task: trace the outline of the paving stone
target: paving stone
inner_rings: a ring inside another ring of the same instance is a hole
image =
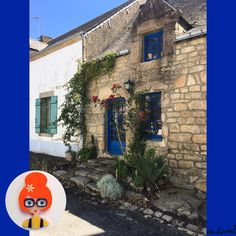
[[[63,170],[56,170],[58,171],[54,171],[53,174],[54,176],[59,177],[62,175],[67,174],[67,171]]]
[[[127,202],[124,202],[123,205],[125,208],[130,208],[131,206],[131,204]]]
[[[156,211],[154,214],[155,216],[159,218],[160,217],[164,214],[163,213],[159,211]]]
[[[127,215],[124,213],[117,213],[115,214],[122,217],[126,217]]]
[[[190,230],[195,232],[198,231],[199,227],[195,225],[191,224],[187,224],[186,228]]]
[[[150,209],[148,208],[144,210],[143,213],[148,215],[152,215],[153,213],[154,212]]]
[[[190,235],[195,235],[197,234],[191,231],[187,230],[186,233]]]
[[[173,224],[174,224],[180,227],[183,227],[185,223],[182,221],[177,220],[173,220]]]
[[[87,177],[93,180],[98,181],[100,178],[101,180],[102,175],[98,173],[94,172],[90,172],[92,173],[87,174]]]
[[[82,170],[77,170],[75,173],[75,175],[79,175],[85,177],[89,172],[89,170],[85,170],[81,169]]]
[[[144,215],[144,218],[152,218],[152,216],[150,215]]]
[[[106,204],[107,202],[106,198],[105,200],[104,198],[101,202],[102,204]]]
[[[139,211],[143,211],[144,209],[145,208],[140,208]]]
[[[186,231],[188,230],[182,227],[178,227],[178,230],[183,231],[187,232]]]
[[[170,222],[173,218],[173,217],[168,215],[164,215],[163,217],[162,215],[162,219],[167,220],[165,221]]]
[[[130,211],[136,211],[138,208],[139,207],[135,205],[131,205],[129,208]]]
[[[71,180],[77,184],[79,186],[83,187],[84,188],[86,184],[87,184],[91,181],[87,178],[82,176],[77,176],[75,177],[71,177],[70,180]]]
[[[158,221],[158,222],[162,224],[163,222],[164,224],[164,220],[160,219],[156,217],[154,219]]]

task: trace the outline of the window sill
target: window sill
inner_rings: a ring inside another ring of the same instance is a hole
[[[152,69],[156,69],[156,68],[161,66],[161,60],[162,62],[161,58],[159,59],[157,59],[149,61],[141,61],[139,65],[140,65],[140,70],[142,71]]]
[[[162,142],[163,140],[163,138],[164,137],[161,136],[157,137],[147,138],[147,141],[153,141]]]
[[[53,137],[54,135],[55,134],[43,133],[39,133],[39,136],[42,137]]]
[[[146,62],[150,62],[162,59],[162,57],[157,57],[159,58],[154,58],[149,60],[145,60],[141,61],[145,63]]]

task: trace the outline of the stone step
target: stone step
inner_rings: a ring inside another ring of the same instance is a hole
[[[102,172],[107,174],[112,172],[113,168],[111,167],[101,166],[94,169],[97,171]]]
[[[86,187],[87,188],[89,189],[89,193],[90,191],[94,193],[99,194],[99,188],[98,190],[97,186],[95,182],[91,182],[87,184]]]
[[[89,178],[81,176],[74,176],[76,177],[71,177],[70,180],[74,182],[79,187],[85,188],[85,187],[91,180]]]
[[[105,165],[112,166],[114,166],[116,162],[114,159],[109,159],[101,158],[99,161],[99,163],[101,163]]]
[[[59,177],[63,175],[67,174],[67,171],[63,170],[56,170],[58,171],[54,171],[53,174],[54,176]]]
[[[75,170],[75,175],[78,176],[79,175],[84,177],[88,176],[86,175],[91,172],[91,170],[85,169],[80,169],[76,171]]]
[[[102,175],[101,173],[97,172],[93,172],[95,171],[91,172],[88,174],[87,173],[87,177],[94,181],[97,181],[101,179]]]

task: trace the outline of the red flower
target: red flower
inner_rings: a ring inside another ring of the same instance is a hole
[[[116,84],[113,84],[112,88],[110,89],[114,90],[116,88]]]
[[[116,97],[114,95],[110,95],[108,99],[114,99]]]
[[[98,100],[98,96],[93,96],[92,99],[95,104]]]
[[[118,89],[122,87],[118,84],[113,84],[113,85],[111,89],[113,91],[114,91]]]
[[[143,112],[139,112],[139,116],[142,120],[145,116],[145,113],[142,111]]]

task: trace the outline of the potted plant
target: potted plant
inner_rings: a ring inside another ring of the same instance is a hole
[[[67,161],[72,161],[73,159],[73,153],[71,149],[71,146],[69,146],[67,151],[65,153],[65,157]]]

